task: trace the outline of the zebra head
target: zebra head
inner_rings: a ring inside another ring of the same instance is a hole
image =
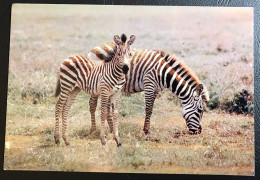
[[[115,42],[117,46],[115,54],[116,58],[117,56],[119,66],[121,67],[124,74],[128,74],[127,73],[129,69],[130,62],[131,50],[131,46],[134,42],[136,38],[134,35],[132,35],[130,36],[130,40],[126,43],[127,38],[125,34],[122,34],[120,38],[118,35],[115,35],[114,38],[114,42]]]
[[[182,102],[182,114],[184,118],[186,121],[187,126],[189,129],[189,133],[192,134],[200,134],[202,130],[201,121],[204,110],[203,107],[203,100],[207,99],[206,95],[204,93],[202,84],[199,84],[192,93],[192,94],[187,100],[183,101]]]

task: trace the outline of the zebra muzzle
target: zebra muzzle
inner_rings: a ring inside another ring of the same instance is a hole
[[[189,129],[189,133],[192,135],[200,134],[202,130],[202,129],[201,125],[198,129]]]
[[[126,65],[123,65],[122,69],[124,74],[127,74],[129,69],[128,65],[124,64]]]

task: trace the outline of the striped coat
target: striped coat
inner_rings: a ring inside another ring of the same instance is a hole
[[[148,139],[150,132],[150,118],[152,114],[154,102],[156,97],[159,92],[167,88],[180,99],[182,106],[182,114],[186,122],[188,128],[191,134],[200,133],[202,128],[201,125],[201,120],[203,112],[203,101],[208,101],[208,94],[207,89],[203,86],[199,80],[184,63],[180,61],[176,58],[161,51],[146,49],[135,49],[131,51],[132,55],[129,70],[126,77],[126,82],[122,90],[124,93],[135,93],[143,91],[145,92],[146,113],[144,125],[143,129]],[[95,48],[88,53],[88,57],[97,61],[102,61],[106,55],[103,51],[109,52],[107,46],[114,47],[113,43],[107,43]],[[110,128],[112,128],[111,118],[108,117]],[[91,111],[96,104],[92,103]],[[90,115],[94,115],[92,111]]]
[[[122,144],[119,142],[117,121],[118,109],[117,111],[118,104],[118,100],[121,90],[125,83],[125,75],[129,68],[129,63],[130,45],[135,41],[135,36],[131,36],[129,41],[126,44],[126,37],[123,33],[122,37],[116,36],[114,38],[115,44],[106,58],[104,62],[96,62],[83,56],[71,56],[63,61],[60,67],[59,77],[56,90],[56,94],[59,98],[55,108],[55,117],[56,119],[54,136],[56,144],[60,144],[59,137],[59,118],[62,113],[62,137],[64,140],[66,145],[70,145],[67,139],[66,130],[67,124],[66,122],[69,110],[77,95],[81,90],[93,97],[101,96],[101,127],[100,136],[101,142],[104,146],[105,144],[104,124],[107,116],[107,112],[108,102],[111,103],[112,111],[113,137],[119,147]]]

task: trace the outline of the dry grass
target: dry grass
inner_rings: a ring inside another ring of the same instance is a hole
[[[107,140],[107,145],[102,148],[98,135],[100,124],[100,110],[98,107],[97,116],[97,121],[98,131],[96,135],[90,136],[90,116],[88,111],[87,102],[88,98],[86,94],[81,93],[77,99],[71,110],[68,125],[68,130],[71,147],[66,147],[62,141],[61,147],[54,144],[53,134],[54,120],[53,122],[54,107],[46,111],[46,103],[24,106],[19,105],[20,109],[16,110],[16,115],[10,116],[7,120],[7,131],[6,142],[8,145],[5,154],[5,158],[4,169],[15,169],[63,171],[128,172],[162,173],[229,174],[254,175],[254,121],[252,116],[222,114],[212,111],[205,113],[203,119],[203,134],[192,136],[188,134],[184,120],[181,116],[179,107],[172,103],[162,103],[167,100],[167,90],[161,97],[156,100],[153,117],[151,121],[152,130],[152,136],[151,141],[146,141],[142,132],[143,122],[143,113],[144,107],[135,112],[134,116],[130,115],[136,110],[136,106],[129,106],[127,110],[122,108],[127,104],[129,105],[134,101],[137,107],[142,107],[143,94],[137,94],[132,97],[122,96],[120,105],[119,132],[124,147],[117,148],[107,126],[106,128]],[[53,107],[55,103],[54,99],[48,106]],[[12,112],[14,112],[14,105],[7,104],[13,108]],[[171,109],[171,111],[165,111],[165,109]],[[41,114],[43,111],[45,115]]]
[[[216,111],[207,111],[203,117],[203,131],[201,135],[192,136],[187,134],[187,128],[181,114],[178,100],[168,90],[160,93],[156,101],[151,121],[152,141],[144,141],[142,130],[144,119],[144,97],[143,93],[122,97],[120,102],[119,131],[123,147],[117,148],[107,127],[106,132],[108,141],[106,146],[102,148],[98,135],[90,136],[90,116],[88,110],[88,96],[82,93],[77,98],[70,112],[68,123],[68,130],[71,146],[67,148],[63,143],[58,148],[54,143],[53,135],[54,119],[54,107],[57,99],[53,97],[56,81],[56,74],[61,61],[68,56],[74,54],[84,54],[93,47],[104,42],[112,40],[113,35],[123,33],[136,35],[135,47],[161,49],[174,54],[186,63],[198,76],[211,92],[218,94],[221,100],[229,98],[235,93],[245,89],[253,93],[253,28],[252,19],[253,11],[248,8],[214,8],[154,7],[119,7],[109,8],[89,6],[81,6],[21,5],[15,4],[13,8],[10,51],[10,61],[7,110],[6,141],[4,168],[9,169],[29,170],[123,172],[161,173],[208,174],[229,174],[254,175],[254,120],[252,116],[228,114]],[[98,130],[100,125],[100,110],[98,106],[97,115]],[[121,13],[120,19],[115,12]],[[26,92],[26,98],[21,98]]]
[[[53,170],[54,171],[92,171],[125,172],[168,173],[197,173],[202,174],[206,173],[213,174],[221,173],[228,174],[235,174],[252,175],[254,172],[254,122],[252,117],[221,114],[214,112],[205,113],[203,121],[203,134],[195,136],[190,136],[187,132],[183,118],[177,113],[173,113],[179,111],[179,107],[173,107],[174,112],[169,112],[161,113],[163,109],[158,107],[155,111],[155,117],[161,117],[156,119],[152,118],[152,137],[151,141],[146,142],[142,133],[143,121],[142,117],[133,119],[131,116],[119,117],[120,124],[119,129],[121,139],[124,146],[118,149],[107,127],[106,132],[108,141],[106,146],[102,148],[98,135],[90,136],[90,119],[84,107],[76,109],[82,113],[69,117],[69,135],[71,146],[67,148],[63,143],[58,147],[54,144],[53,135],[53,118],[47,118],[36,119],[30,118],[20,118],[19,120],[23,126],[13,123],[17,118],[8,118],[7,135],[6,141],[9,147],[5,153],[5,169]],[[72,112],[77,108],[74,105]],[[98,121],[98,128],[101,123]],[[222,171],[225,167],[226,171]]]

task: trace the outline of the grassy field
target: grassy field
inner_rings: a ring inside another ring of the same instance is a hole
[[[159,7],[115,6],[110,8],[102,6],[30,5],[23,5],[15,4],[13,7],[10,52],[5,154],[4,161],[4,169],[11,170],[66,171],[127,172],[184,174],[211,174],[254,175],[254,116],[245,114],[239,115],[227,113],[220,108],[206,111],[202,120],[203,132],[199,135],[189,135],[185,122],[181,115],[181,109],[178,100],[167,90],[161,92],[156,100],[151,121],[151,140],[146,142],[142,132],[145,106],[143,93],[122,96],[119,107],[119,132],[123,146],[118,149],[106,126],[107,144],[104,148],[99,141],[100,111],[99,105],[96,113],[98,130],[97,134],[90,136],[90,116],[88,105],[89,96],[81,92],[70,110],[68,122],[68,132],[71,146],[67,147],[62,141],[60,146],[55,146],[53,137],[54,119],[54,110],[57,99],[53,97],[59,65],[67,56],[75,54],[85,54],[92,48],[104,42],[111,41],[114,35],[124,33],[128,35],[135,34],[137,38],[134,47],[143,48],[161,49],[174,54],[187,64],[207,87],[211,94],[217,94],[221,105],[228,99],[232,99],[235,93],[245,90],[253,94],[253,11],[248,8],[225,8]]]

